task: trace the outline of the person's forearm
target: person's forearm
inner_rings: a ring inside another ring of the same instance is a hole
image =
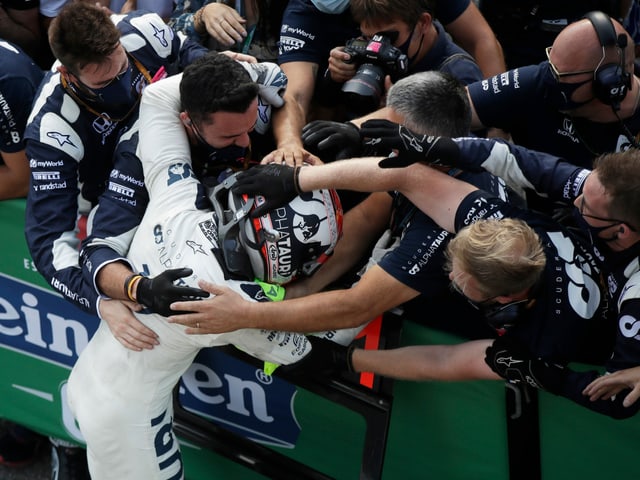
[[[462,200],[471,192],[477,190],[475,186],[458,180],[427,166],[416,164],[409,167],[384,169],[378,167],[379,158],[369,157],[335,162],[327,165],[301,168],[298,179],[302,192],[328,187],[360,191],[387,191],[398,190],[410,199],[412,203],[447,231],[454,232],[455,213]]]
[[[487,37],[481,42],[475,44],[473,49],[469,52],[475,59],[482,72],[483,76],[486,78],[505,72],[507,70],[501,46],[495,37]]]
[[[446,31],[453,37],[454,41],[474,57],[482,72],[485,78],[491,76],[504,72],[506,67],[502,48],[490,26],[476,5],[472,1],[463,13],[459,17],[445,26]]]
[[[238,317],[242,319],[242,328],[253,328],[300,332],[304,333],[353,327],[362,325],[373,318],[359,302],[353,302],[348,290],[335,290],[315,294],[311,296],[280,302],[245,302],[242,311],[238,313]]]
[[[500,379],[497,375],[488,368],[484,362],[484,350],[491,341],[481,340],[457,345],[429,345],[411,346],[388,350],[365,350],[357,349],[353,352],[352,363],[354,370],[358,372],[370,372],[389,377],[398,379],[419,381],[432,380],[457,381],[480,379]]]
[[[122,300],[130,300],[124,289],[125,280],[133,273],[128,265],[121,262],[113,262],[104,266],[97,274],[96,279],[97,287],[101,293],[111,298]]]
[[[277,147],[281,147],[293,144],[302,146],[301,134],[302,128],[305,123],[305,113],[299,103],[294,99],[285,95],[285,103],[281,108],[273,110],[273,114],[272,128]]]
[[[299,173],[299,185],[302,191],[310,191],[325,188],[330,188],[350,190],[364,192],[389,191],[394,190],[400,185],[405,174],[403,169],[379,169],[378,162],[384,157],[364,157],[333,162],[328,164],[311,168],[302,168]]]

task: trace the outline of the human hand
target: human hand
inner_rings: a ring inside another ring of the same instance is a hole
[[[358,156],[362,150],[362,146],[360,132],[357,126],[350,122],[341,123],[332,121],[317,120],[309,123],[302,128],[302,138],[305,148],[315,149],[321,151],[336,151],[335,160],[350,158]]]
[[[277,149],[264,156],[261,162],[263,164],[271,164],[269,163],[284,164],[292,166],[307,164],[310,165],[319,165],[323,163],[320,159],[303,148],[302,144],[290,143],[284,143],[279,145]]]
[[[229,50],[225,50],[220,52],[218,52],[233,59],[240,62],[244,62],[252,64],[258,63],[257,58],[251,55],[241,53]]]
[[[237,293],[225,286],[220,286],[201,280],[198,286],[212,295],[209,299],[198,301],[182,301],[172,304],[173,315],[168,318],[169,323],[180,324],[187,327],[185,334],[213,334],[230,332],[242,328],[251,328],[248,323],[242,320],[248,317],[242,314],[243,308],[252,303],[245,300]]]
[[[142,277],[138,282],[136,288],[136,298],[137,302],[144,305],[154,312],[164,316],[168,316],[175,313],[170,308],[171,303],[178,301],[194,300],[199,298],[203,298],[208,296],[207,292],[196,288],[180,286],[175,285],[173,282],[181,278],[187,277],[194,272],[188,268],[178,268],[165,271],[153,278]]]
[[[144,349],[151,349],[159,344],[158,337],[151,329],[146,326],[135,317],[132,312],[141,310],[141,306],[132,302],[128,302],[112,299],[101,299],[99,303],[99,310],[100,316],[107,324],[114,337],[126,348],[135,351],[141,351]]]
[[[333,48],[330,52],[328,63],[328,68],[332,81],[339,83],[343,83],[352,78],[355,74],[357,69],[357,65],[349,62],[352,56],[344,51],[344,46],[342,46]]]
[[[564,368],[535,357],[528,349],[515,340],[503,336],[499,337],[486,349],[485,362],[493,371],[511,383],[528,385],[532,387],[542,389],[558,395],[562,390],[567,372]]]
[[[582,393],[590,398],[591,401],[596,401],[601,399],[606,400],[610,399],[625,390],[631,389],[624,399],[623,404],[624,407],[629,407],[635,403],[640,397],[640,366],[617,371],[607,375],[601,376],[593,381],[584,389]]]
[[[303,167],[291,167],[287,165],[273,163],[266,165],[259,165],[239,173],[234,177],[235,183],[231,188],[234,193],[239,194],[247,194],[251,196],[261,195],[265,198],[265,202],[261,205],[257,207],[251,212],[251,216],[255,218],[259,217],[275,209],[287,204],[301,192],[296,183],[296,170]]]
[[[459,148],[451,138],[416,134],[406,127],[386,120],[375,119],[364,122],[361,126],[360,135],[364,140],[364,144],[376,150],[382,155],[382,150],[392,151],[398,155],[382,160],[379,164],[381,168],[396,168],[405,167],[414,163],[419,162],[435,165],[441,164],[455,166],[459,153]]]
[[[201,21],[206,29],[207,33],[214,39],[222,45],[231,46],[244,40],[247,36],[247,32],[245,28],[246,20],[233,8],[228,6],[223,3],[212,2],[204,6],[201,17]]]

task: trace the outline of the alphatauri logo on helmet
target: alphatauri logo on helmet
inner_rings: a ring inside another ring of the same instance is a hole
[[[320,226],[322,220],[318,216],[314,214],[305,215],[301,215],[296,212],[296,216],[294,218],[294,233],[299,231],[302,235],[304,241],[307,241],[317,234],[319,230]]]
[[[272,266],[277,268],[277,274],[284,277],[290,277],[292,268],[292,255],[291,234],[290,236],[291,227],[287,213],[287,208],[284,207],[274,210],[271,217],[272,225],[277,233],[276,242],[269,247],[269,256],[273,259],[277,259],[277,263]]]

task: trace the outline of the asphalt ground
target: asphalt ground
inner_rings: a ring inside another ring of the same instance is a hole
[[[51,459],[50,452],[51,448],[49,443],[46,442],[40,446],[36,460],[28,465],[17,467],[8,467],[0,464],[0,480],[50,480],[51,476]],[[5,421],[0,419],[0,436],[5,430]]]

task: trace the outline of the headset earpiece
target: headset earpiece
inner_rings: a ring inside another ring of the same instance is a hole
[[[611,18],[603,12],[593,11],[586,14],[584,18],[588,19],[592,24],[595,30],[602,48],[602,58],[594,73],[593,89],[595,97],[603,103],[609,105],[616,111],[620,108],[620,104],[631,87],[631,74],[625,70],[625,50],[627,46],[627,38],[625,34],[617,35]],[[607,47],[613,47],[617,49],[619,59],[618,63],[603,63]]]

